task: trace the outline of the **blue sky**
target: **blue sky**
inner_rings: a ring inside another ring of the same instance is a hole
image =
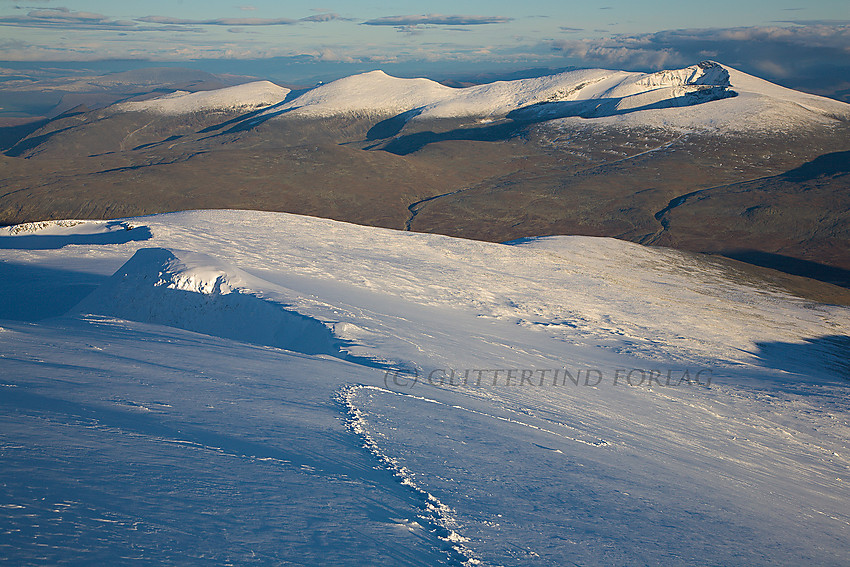
[[[318,0],[315,5],[291,2],[207,0],[152,0],[144,2],[120,2],[101,0],[0,0],[0,61],[94,61],[104,59],[124,59],[157,62],[234,62],[266,60],[341,67],[411,69],[439,66],[446,69],[464,69],[584,66],[652,69],[693,63],[707,57],[775,78],[812,66],[835,67],[850,59],[850,4],[845,0],[778,0],[687,2],[663,0],[558,2],[534,0],[448,1],[355,2]]]

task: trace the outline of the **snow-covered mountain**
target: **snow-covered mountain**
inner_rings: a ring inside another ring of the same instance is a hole
[[[850,104],[787,89],[714,62],[704,62],[684,69],[645,73],[589,69],[536,78],[498,82],[466,88],[450,88],[426,79],[401,79],[376,71],[348,77],[316,88],[269,112],[281,116],[331,117],[355,113],[371,115],[393,115],[408,112],[413,120],[477,117],[490,119],[508,116],[523,120],[539,120],[575,117],[609,123],[687,128],[720,128],[733,131],[739,130],[827,125],[836,120],[850,120]]]
[[[245,111],[274,105],[282,102],[291,90],[267,81],[258,81],[209,91],[190,92],[178,91],[164,96],[142,101],[125,102],[112,106],[113,110],[121,112],[132,112],[145,111],[167,115],[176,115],[215,111]]]
[[[147,101],[118,104],[112,109],[119,112],[145,110],[166,114],[190,113],[221,109],[244,109],[273,106],[254,120],[272,117],[329,118],[354,115],[380,117],[403,115],[410,120],[473,118],[487,120],[509,117],[523,121],[535,121],[574,118],[608,124],[728,131],[809,128],[850,120],[850,105],[837,101],[784,88],[715,62],[706,61],[686,68],[649,73],[588,69],[535,78],[497,82],[465,88],[451,88],[425,78],[407,79],[392,77],[380,70],[347,77],[315,88],[283,104],[289,91],[266,81],[251,83],[209,92],[189,93],[181,92]]]
[[[81,109],[56,118],[20,140],[2,156],[0,223],[13,224],[47,218],[109,218],[198,208],[253,209],[294,212],[371,225],[499,241],[540,234],[588,234],[754,258],[759,253],[763,264],[802,273],[794,261],[823,264],[840,271],[818,277],[840,284],[850,281],[846,214],[846,152],[850,150],[850,105],[782,88],[717,63],[705,62],[682,69],[643,74],[596,69],[454,89],[425,79],[399,79],[377,71],[345,78],[301,93],[261,81],[213,91],[181,93],[89,111]]]
[[[475,116],[504,116],[514,111],[545,103],[602,101],[616,98],[623,99],[652,92],[661,100],[682,96],[686,93],[716,88],[718,97],[732,96],[725,90],[730,86],[728,72],[718,65],[702,65],[674,71],[665,71],[649,75],[597,69],[580,70],[536,78],[497,82],[466,88],[449,88],[427,79],[403,79],[391,77],[380,70],[344,78],[312,90],[280,109],[291,109],[299,114],[313,116],[332,116],[350,112],[358,112],[382,114],[418,111],[419,118],[451,118]]]
[[[847,370],[849,309],[806,301],[716,260],[604,238],[552,236],[498,244],[366,227],[290,214],[243,211],[198,211],[98,222],[43,222],[13,227],[0,236],[0,387],[3,555],[14,562],[87,563],[125,557],[152,562],[406,565],[843,564],[850,540]]]

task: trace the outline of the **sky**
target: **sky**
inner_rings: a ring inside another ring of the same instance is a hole
[[[0,61],[23,62],[119,60],[173,64],[247,74],[274,68],[291,70],[288,79],[382,68],[401,74],[466,72],[530,68],[597,67],[648,70],[688,65],[709,58],[770,78],[805,82],[806,77],[832,83],[835,91],[850,79],[850,4],[845,0],[718,0],[702,3],[660,0],[543,1],[539,0],[437,1],[352,2],[333,0],[311,4],[263,0],[183,0],[132,2],[97,0],[0,0]]]

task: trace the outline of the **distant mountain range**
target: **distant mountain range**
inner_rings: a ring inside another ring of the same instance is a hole
[[[74,108],[10,144],[1,161],[0,221],[7,224],[51,218],[108,218],[196,208],[237,208],[285,211],[373,225],[498,241],[550,234],[598,235],[722,254],[850,286],[850,105],[781,87],[714,62],[704,62],[682,69],[645,73],[591,69],[455,89],[427,79],[399,79],[376,70],[305,90],[292,90],[264,81],[193,92],[185,89],[163,94],[142,95],[96,110]]]

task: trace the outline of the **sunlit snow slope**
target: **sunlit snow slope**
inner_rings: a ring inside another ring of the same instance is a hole
[[[363,115],[375,117],[403,116],[404,120],[459,119],[497,120],[507,118],[522,121],[562,120],[626,126],[661,127],[690,130],[710,129],[728,132],[771,130],[791,131],[802,128],[825,127],[850,120],[850,105],[837,101],[788,89],[715,62],[707,61],[684,68],[645,73],[597,69],[584,69],[535,78],[496,82],[463,88],[451,88],[425,78],[407,79],[393,77],[379,70],[346,77],[317,87],[287,101],[289,90],[267,81],[260,81],[217,90],[188,93],[180,91],[151,100],[121,103],[110,108],[112,112],[142,111],[170,115],[229,110],[265,109],[252,119],[260,122],[269,118],[328,118]]]
[[[378,70],[348,77],[315,88],[284,104],[265,111],[266,115],[274,117],[328,117],[358,114],[391,116],[407,113],[406,118],[412,120],[459,118],[499,119],[505,117],[526,121],[568,119],[625,125],[696,129],[715,128],[731,132],[745,130],[810,128],[816,125],[821,127],[850,119],[850,105],[837,101],[784,88],[718,63],[707,61],[686,68],[647,73],[592,69],[579,70],[535,78],[497,82],[464,88],[450,88],[427,79],[401,79]]]
[[[168,115],[176,115],[199,112],[238,110],[242,111],[265,107],[282,102],[291,90],[267,81],[258,81],[210,91],[202,91],[191,93],[183,91],[177,91],[168,95],[148,100],[121,103],[112,107],[115,111],[145,111]]]
[[[597,237],[552,237],[497,244],[372,228],[280,213],[206,210],[104,222],[39,223],[13,228],[0,236],[0,455],[0,555],[15,563],[112,562],[367,565],[710,565],[843,564],[850,548],[848,349],[850,310],[791,297],[706,258]]]

